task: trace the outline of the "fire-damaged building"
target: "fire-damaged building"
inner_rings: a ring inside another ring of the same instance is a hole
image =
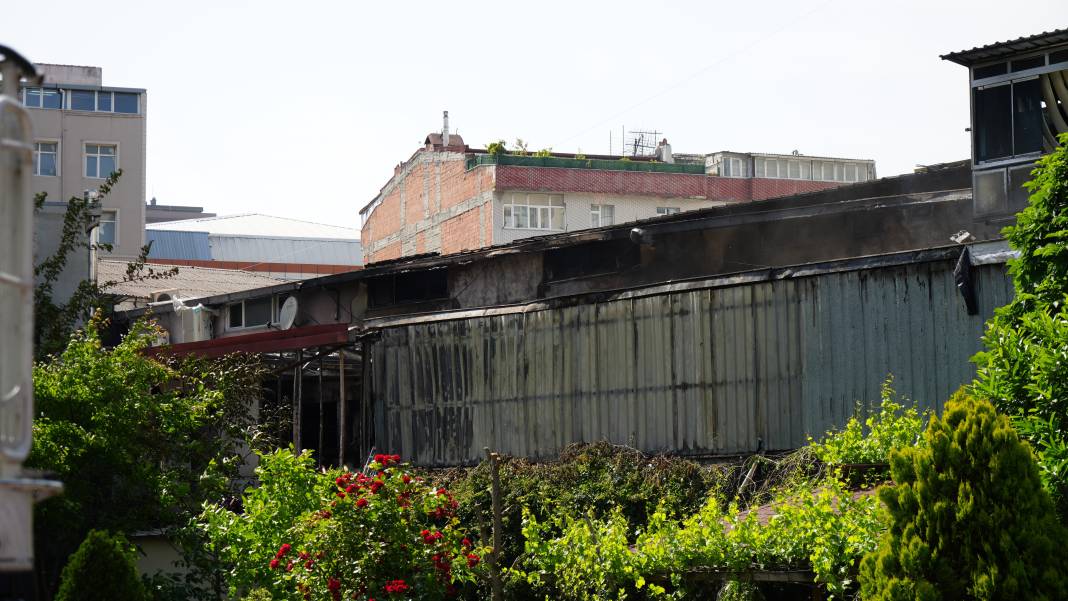
[[[645,451],[707,456],[793,449],[853,416],[857,403],[877,400],[881,383],[891,374],[898,392],[934,409],[975,374],[969,359],[979,348],[985,320],[1014,294],[1004,265],[1011,255],[999,231],[1013,219],[1011,210],[990,211],[979,179],[996,166],[976,155],[972,161],[927,166],[914,173],[773,199],[706,208],[618,225],[553,234],[449,255],[421,255],[374,263],[361,270],[230,294],[162,303],[118,315],[127,322],[149,314],[169,332],[170,343],[155,352],[215,355],[238,351],[259,353],[276,367],[262,401],[292,408],[294,444],[315,450],[323,463],[360,463],[372,449],[397,453],[419,465],[442,466],[477,462],[484,447],[536,459],[551,458],[570,442],[607,440]],[[1063,31],[976,49],[1011,65],[1015,52],[1042,53],[1045,68],[1068,43]],[[973,135],[980,135],[987,112],[973,111]],[[1056,96],[1042,108],[1064,112],[1064,97]],[[1016,166],[1035,156],[1012,157]],[[1006,183],[1006,199],[1017,192]]]

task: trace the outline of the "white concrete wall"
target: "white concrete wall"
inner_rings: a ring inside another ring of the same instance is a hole
[[[723,201],[676,198],[662,198],[643,196],[624,196],[600,193],[564,193],[565,217],[565,231],[573,231],[591,228],[591,204],[614,205],[614,225],[636,221],[657,216],[657,207],[678,207],[683,211],[687,211],[729,204]],[[504,229],[503,207],[512,191],[496,192],[493,204],[493,244],[504,244],[521,239],[557,233],[562,230]]]

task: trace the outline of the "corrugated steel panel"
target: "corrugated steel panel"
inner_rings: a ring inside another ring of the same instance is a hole
[[[161,230],[145,229],[146,242],[151,242],[149,258],[158,259],[177,259],[208,260],[212,259],[207,232]]]
[[[360,241],[301,239],[297,238],[238,236],[210,235],[211,257],[216,260],[343,265],[360,265],[362,256]]]
[[[554,457],[567,442],[607,440],[651,452],[666,451],[684,454],[724,454],[796,448],[830,428],[844,424],[859,403],[878,400],[880,384],[892,373],[897,391],[927,407],[938,407],[955,389],[975,375],[969,359],[979,348],[984,321],[1011,298],[1012,288],[1003,263],[975,266],[981,316],[968,316],[953,280],[951,261],[938,261],[671,293],[535,311],[385,328],[371,350],[378,447],[429,466],[477,462],[485,445],[508,454],[537,458]]]

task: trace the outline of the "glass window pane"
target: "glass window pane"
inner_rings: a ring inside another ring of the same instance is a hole
[[[86,169],[85,176],[90,178],[94,178],[98,177],[97,158],[90,155],[86,157]]]
[[[71,90],[71,110],[95,111],[95,92],[82,90]]]
[[[765,171],[765,162],[763,158],[754,158],[754,164],[755,170],[754,177],[764,177]]]
[[[527,207],[522,206],[518,206],[514,208],[515,212],[516,228],[527,228],[529,222],[528,215],[528,211]]]
[[[114,92],[114,112],[121,113],[136,114],[139,112],[138,107],[138,94],[130,93]]]
[[[243,318],[242,303],[236,303],[229,305],[229,327],[233,328],[242,327],[243,325]]]
[[[766,177],[771,178],[778,178],[778,165],[776,160],[770,159],[766,161]]]
[[[115,229],[116,223],[113,221],[105,221],[102,219],[99,225],[98,232],[98,243],[113,245],[115,244]]]
[[[61,91],[53,89],[43,90],[42,97],[42,104],[43,108],[54,109],[62,109],[62,95]]]
[[[801,175],[800,172],[800,165],[798,161],[788,161],[788,177],[794,179],[799,179]]]
[[[1042,131],[1043,117],[1042,96],[1040,80],[1036,79],[1013,83],[1013,132],[1014,154],[1023,154],[1040,151],[1042,147]]]
[[[601,211],[601,215],[602,225],[614,225],[614,205],[603,205]],[[561,211],[561,216],[563,213]]]
[[[591,227],[601,227],[600,218],[600,209],[599,205],[591,205]]]
[[[53,176],[57,175],[56,162],[56,154],[53,149],[53,152],[43,152],[39,153],[38,171],[37,175],[48,176]]]
[[[111,156],[101,156],[99,160],[99,172],[98,177],[103,178],[108,176],[116,170],[115,158]]]
[[[98,104],[96,109],[100,111],[110,112],[112,109],[111,96],[111,92],[98,92],[97,99]]]
[[[510,227],[514,227],[514,223],[512,215],[512,205],[504,205],[504,227],[508,228]]]
[[[559,207],[551,209],[552,223],[552,229],[557,230],[564,230],[564,209]]]
[[[98,146],[100,155],[115,155],[115,150],[116,150],[114,146]]]
[[[29,107],[41,107],[41,89],[37,88],[26,88],[26,100],[25,105]]]
[[[272,303],[270,298],[245,300],[245,326],[267,325],[270,321]]]
[[[974,90],[975,131],[974,135],[975,155],[977,161],[983,161],[1010,156],[1012,152],[1011,146],[1012,126],[1011,85],[1003,85]]]

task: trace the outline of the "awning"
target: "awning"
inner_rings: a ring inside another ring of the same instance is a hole
[[[206,357],[216,357],[236,352],[255,353],[266,353],[297,350],[315,347],[348,343],[348,324],[341,323],[298,327],[285,330],[275,330],[208,340],[155,347],[148,350],[149,354],[174,356],[195,355]]]

